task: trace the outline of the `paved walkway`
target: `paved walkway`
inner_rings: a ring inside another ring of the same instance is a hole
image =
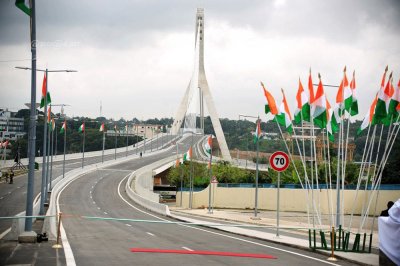
[[[184,221],[195,223],[203,223],[207,226],[221,230],[278,243],[296,247],[303,249],[309,249],[308,232],[308,220],[307,215],[302,213],[288,212],[280,214],[280,233],[278,238],[276,235],[276,212],[270,211],[260,211],[257,215],[258,219],[254,219],[254,211],[248,210],[214,209],[212,214],[209,214],[207,209],[185,209],[174,207],[170,207],[172,217]],[[379,255],[377,254],[378,246],[378,233],[374,230],[372,246],[374,251],[371,253],[335,252],[335,256],[339,259],[344,259],[356,263],[364,265],[379,265]],[[243,224],[243,226],[217,226],[219,222],[228,222],[238,224]],[[353,219],[353,224],[358,225],[360,221],[360,217],[356,215]],[[260,231],[260,227],[252,228],[251,225],[257,226],[261,226],[265,228],[269,228],[272,230],[265,230]],[[323,250],[317,250],[327,254],[327,259],[331,252]],[[349,217],[345,217],[345,224],[348,224]],[[356,227],[351,230],[356,233]],[[327,229],[330,226],[325,226],[323,230]],[[378,222],[375,219],[375,224]]]

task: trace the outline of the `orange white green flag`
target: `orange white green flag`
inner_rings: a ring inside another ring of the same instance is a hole
[[[314,124],[318,126],[322,129],[326,128],[327,123],[326,106],[326,99],[321,79],[319,74],[319,82],[316,94],[313,102],[311,102],[311,111],[312,117]]]
[[[340,105],[341,110],[345,110],[349,113],[353,103],[352,96],[352,90],[350,89],[346,73],[346,66],[344,69],[344,75],[339,87],[336,97],[336,103]]]
[[[364,118],[360,127],[357,131],[357,135],[358,135],[365,129],[370,125],[372,124],[374,115],[375,112],[378,99],[378,98],[376,95],[365,117]]]
[[[82,123],[78,130],[79,132],[84,133],[85,131],[85,123]]]
[[[64,121],[61,127],[60,132],[61,133],[62,133],[66,132],[67,126],[66,125],[66,121]]]
[[[301,82],[300,77],[299,80],[299,87],[296,95],[297,107],[295,112],[294,117],[295,122],[299,124],[302,120],[310,122],[310,107],[309,98],[306,91],[304,89]]]
[[[47,90],[47,81],[46,74],[44,74],[44,76],[42,86],[42,93],[41,97],[40,108],[42,108],[46,105],[45,104],[47,105],[51,103],[51,99],[50,94]],[[47,97],[46,100],[46,104],[45,101],[45,97]]]
[[[254,136],[254,143],[256,143],[260,140],[261,136],[261,132],[260,119],[258,119],[256,125],[256,130]]]
[[[281,125],[290,133],[292,134],[293,133],[292,120],[291,114],[287,103],[285,95],[283,89],[280,91],[282,91],[283,99],[281,104],[279,108],[279,113],[275,116],[275,120]]]
[[[102,123],[99,129],[100,132],[104,132],[105,128],[105,127],[104,123]]]
[[[266,97],[267,103],[265,106],[265,114],[272,113],[270,114],[274,115],[278,114],[278,109],[276,105],[275,99],[273,98],[272,94],[268,92],[265,88],[264,84],[261,81],[261,85],[263,89],[265,97]]]
[[[400,78],[396,89],[393,88],[393,84],[391,82],[392,89],[394,92],[394,93],[391,99],[390,98],[389,108],[388,112],[391,117],[393,116],[393,118],[397,118],[398,114],[396,108],[400,102]]]
[[[356,89],[355,71],[353,71],[353,75],[352,79],[350,83],[350,87],[352,94],[352,103],[350,113],[351,116],[354,116],[358,114],[358,105]]]
[[[54,117],[51,121],[51,130],[54,131],[55,127],[55,121]]]
[[[382,78],[380,89],[378,93],[378,97],[374,115],[372,123],[374,124],[383,123],[383,120],[387,117],[388,113],[388,107],[391,96],[390,93],[391,93],[389,85],[391,77],[391,75],[390,74],[389,79],[386,86],[385,87],[386,75],[388,68],[387,66],[386,68]]]
[[[183,157],[183,161],[187,161],[192,159],[192,147],[190,147],[188,151],[185,153],[184,153]]]
[[[207,138],[207,142],[205,144],[205,150],[210,156],[212,149],[212,135],[211,135]]]

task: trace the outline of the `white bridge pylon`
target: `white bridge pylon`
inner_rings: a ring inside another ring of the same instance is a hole
[[[221,152],[222,158],[225,160],[231,161],[231,157],[214,103],[211,94],[206,77],[204,67],[204,8],[198,8],[196,15],[195,57],[192,77],[177,111],[172,129],[171,128],[173,134],[178,134],[183,122],[184,124],[184,131],[189,132],[197,132],[196,119],[199,113],[200,116],[200,123],[199,127],[204,133],[204,101],[207,107]]]

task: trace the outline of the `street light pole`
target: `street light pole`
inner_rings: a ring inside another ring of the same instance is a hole
[[[25,231],[30,233],[32,230],[32,224],[33,206],[34,182],[35,160],[35,153],[36,149],[35,145],[36,139],[36,59],[36,27],[35,4],[35,0],[30,0],[31,14],[30,20],[31,24],[31,50],[32,58],[31,65],[32,69],[31,74],[31,103],[30,110],[29,131],[28,150],[29,164],[28,168],[29,168],[28,176],[27,193],[26,208]]]

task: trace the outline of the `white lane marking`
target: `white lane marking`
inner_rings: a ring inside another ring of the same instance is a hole
[[[9,228],[2,233],[0,235],[0,239],[1,239],[7,234],[11,231],[11,227]]]
[[[100,210],[100,207],[97,207],[98,210]]]
[[[17,187],[17,189],[21,188],[22,187]]]
[[[260,246],[276,250],[294,255],[306,258],[330,265],[337,265],[339,266],[339,264],[332,263],[327,261],[316,258],[299,253],[272,246],[259,243],[233,236],[222,234],[223,233],[214,232],[204,229],[193,226],[181,224],[179,224],[179,225],[208,233],[240,241]],[[118,193],[121,199],[130,206],[138,211],[163,221],[169,221],[167,220],[142,210],[136,207],[131,204],[126,200],[123,198],[120,192],[120,187],[122,183],[129,175],[128,175],[122,179],[118,185]]]
[[[94,204],[96,204],[94,200],[93,203]]]
[[[155,235],[149,232],[146,232],[147,234],[151,236],[155,236]]]
[[[103,213],[107,215],[109,213],[105,212]]]
[[[126,226],[131,227],[133,225],[127,224],[125,224]]]
[[[89,197],[92,199],[92,196]]]
[[[181,247],[184,249],[190,251],[194,251],[192,249],[185,247]]]

